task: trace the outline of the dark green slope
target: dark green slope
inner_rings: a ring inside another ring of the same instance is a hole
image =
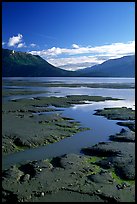
[[[53,66],[39,56],[37,55],[33,55],[28,53],[18,52],[14,52],[14,54],[12,50],[5,49],[2,49],[2,76],[5,77],[40,77],[57,76],[71,76],[72,73]]]

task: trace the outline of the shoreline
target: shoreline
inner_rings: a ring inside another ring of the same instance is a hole
[[[4,82],[4,87],[7,83],[8,87],[10,84],[11,88],[13,86],[23,86],[40,87],[63,87],[76,88],[80,87],[95,88],[102,88],[119,89],[131,89],[135,88],[135,83],[78,83],[68,84],[61,82],[57,83],[49,82],[30,82],[14,81],[10,82],[12,81],[8,82]]]
[[[107,202],[111,201],[120,202],[135,202],[135,180],[134,182],[135,174],[134,169],[130,162],[131,158],[134,166],[134,149],[135,143],[125,142],[116,142],[112,140],[112,141],[108,143],[106,142],[97,144],[92,147],[85,149],[89,152],[81,156],[74,154],[66,154],[59,157],[55,157],[50,159],[42,160],[37,160],[20,165],[15,165],[8,169],[3,172],[3,202],[8,201],[12,198],[13,201],[24,202],[46,202],[50,201],[57,202],[62,202],[66,200],[69,202],[76,201],[97,202]],[[125,145],[126,146],[126,154],[125,151]],[[132,159],[130,156],[127,155],[132,155]],[[100,151],[100,154],[97,153]],[[33,189],[30,187],[33,186]],[[129,148],[127,148],[128,144]]]
[[[31,202],[62,202],[67,200],[69,202],[84,202],[135,202],[135,154],[134,150],[135,146],[135,138],[134,111],[130,108],[121,107],[123,108],[105,108],[101,110],[96,110],[95,115],[101,115],[109,119],[117,120],[119,115],[121,120],[124,120],[117,125],[123,125],[129,128],[128,131],[123,128],[120,132],[115,135],[110,135],[110,141],[101,143],[81,149],[83,153],[82,155],[72,154],[68,154],[43,160],[38,160],[27,162],[23,164],[16,164],[7,169],[3,170],[2,175],[2,201]],[[54,108],[48,106],[63,107],[69,107],[74,104],[84,104],[84,100],[94,101],[119,100],[119,98],[87,96],[82,96],[73,95],[73,96],[55,98],[57,97],[38,97],[33,100],[29,99],[21,99],[12,101],[8,101],[3,104],[3,121],[8,122],[8,119],[10,125],[8,128],[6,124],[3,130],[3,141],[7,142],[7,149],[9,150],[8,141],[15,139],[14,140],[21,151],[22,145],[27,144],[27,148],[32,148],[33,146],[30,139],[34,139],[33,134],[43,135],[41,131],[38,127],[42,127],[46,131],[47,135],[53,131],[53,132],[57,139],[60,133],[70,136],[75,133],[86,129],[81,129],[80,125],[81,124],[71,118],[63,117],[58,113],[56,112]],[[43,112],[48,112],[47,116],[40,114]],[[55,142],[52,135],[50,142]],[[35,142],[39,141],[40,137],[36,137]],[[133,122],[123,122],[128,119]],[[21,129],[23,123],[25,128]],[[29,133],[31,127],[33,131]],[[13,138],[11,133],[15,133]],[[27,136],[31,134],[31,138]],[[8,137],[8,131],[10,135]],[[49,132],[47,131],[49,127]]]
[[[105,97],[97,96],[92,96],[72,95],[65,97],[48,97],[38,98],[38,97],[33,100],[29,99],[22,99],[4,102],[3,104],[2,117],[3,125],[2,136],[3,134],[2,141],[2,146],[3,154],[8,153],[17,152],[15,151],[20,151],[27,148],[32,148],[56,142],[66,137],[69,137],[76,133],[82,131],[90,129],[86,127],[80,127],[80,123],[78,121],[74,121],[72,118],[62,117],[60,113],[56,113],[56,109],[48,106],[54,107],[65,108],[70,107],[74,104],[84,104],[87,100],[91,102],[94,101],[98,102],[108,100],[118,100],[118,98]],[[11,125],[7,127],[7,123]],[[42,114],[43,112],[48,114]]]

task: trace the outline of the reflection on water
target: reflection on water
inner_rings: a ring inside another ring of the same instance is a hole
[[[67,95],[87,95],[98,96],[115,97],[126,100],[126,102],[124,101],[123,103],[133,104],[134,106],[135,96],[135,89],[119,89],[99,88],[78,87],[68,88],[70,87],[42,87],[38,86],[34,87],[30,85],[31,86],[11,86],[13,85],[7,86],[8,85],[2,87],[11,90],[9,91],[13,91],[13,95],[11,96],[4,97],[4,100],[8,100],[24,98],[41,97],[51,97],[49,96],[63,97]],[[65,78],[59,77],[14,77],[11,77],[7,78],[3,78],[3,82],[11,82],[15,81],[30,82],[38,82],[65,83],[70,84],[77,83],[126,83],[135,83],[135,79],[133,78],[110,78],[100,77],[102,78],[94,77],[67,77]],[[26,91],[24,90],[31,91],[40,91],[44,93],[42,93],[22,95],[18,95],[14,94],[15,89],[16,90],[21,91]]]
[[[127,103],[132,102],[134,105],[135,97],[135,90],[133,89],[117,89],[99,88],[88,88],[84,87],[80,88],[81,87],[77,88],[59,87],[26,87],[26,89],[24,86],[22,90],[37,91],[43,91],[43,93],[37,94],[18,95],[14,95],[14,90],[12,96],[8,96],[4,97],[5,100],[9,100],[25,98],[40,97],[48,97],[53,96],[60,97],[64,97],[67,95],[86,95],[97,96],[114,97],[121,99],[125,99]],[[45,94],[44,92],[45,90]]]
[[[55,143],[45,146],[33,149],[25,150],[24,152],[20,152],[12,154],[8,156],[4,156],[3,159],[3,164],[2,162],[3,169],[17,163],[22,163],[28,161],[42,159],[59,156],[69,153],[75,153],[80,154],[80,152],[81,148],[94,145],[95,144],[102,141],[108,141],[110,135],[113,135],[119,132],[122,128],[123,127],[117,125],[116,123],[121,120],[109,120],[102,116],[99,116],[93,115],[95,109],[113,106],[111,103],[113,101],[109,101],[109,105],[104,102],[94,102],[93,104],[77,105],[72,106],[74,107],[66,108],[62,108],[62,115],[68,117],[74,118],[75,120],[80,122],[82,126],[87,127],[92,129],[90,130],[85,131],[78,133],[77,133],[71,137],[67,138],[64,139],[56,143]]]
[[[50,93],[35,94],[29,95],[12,95],[6,99],[28,98],[40,96],[57,96],[57,97],[69,95],[85,95],[115,97],[120,98],[125,100],[112,101],[94,102],[90,102],[86,101],[86,104],[80,105],[74,105],[69,108],[62,108],[62,115],[68,117],[74,118],[75,120],[80,122],[82,126],[87,127],[92,129],[83,132],[77,133],[71,137],[63,139],[59,142],[42,147],[37,148],[23,151],[6,156],[3,157],[2,166],[3,168],[7,168],[11,165],[15,164],[19,162],[24,162],[32,160],[43,159],[51,157],[59,156],[68,153],[75,153],[80,154],[81,147],[91,146],[99,142],[104,141],[108,141],[110,135],[120,132],[122,127],[115,124],[119,121],[113,120],[109,120],[102,116],[93,115],[96,109],[102,109],[105,107],[124,107],[122,106],[129,107],[135,109],[135,89],[120,89],[88,88],[84,87],[80,88],[56,87],[31,87],[22,87],[22,90],[31,90],[50,91]],[[62,82],[73,83],[89,83],[93,83],[97,82],[101,83],[104,82],[104,78],[87,78],[83,79],[79,78],[72,78],[68,80],[63,78],[51,78],[46,79],[46,77],[42,78],[36,78],[25,78],[26,81],[46,81],[44,80],[54,81],[54,83],[59,80]],[[119,79],[121,78],[107,78],[108,83],[113,82],[121,83],[121,79],[124,82],[133,82],[134,79],[125,78]],[[24,78],[12,79],[13,80],[24,80]],[[21,88],[20,86],[16,88]]]

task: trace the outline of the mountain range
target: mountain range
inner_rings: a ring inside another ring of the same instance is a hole
[[[112,59],[106,61],[101,64],[100,64],[80,70],[76,71],[67,71],[52,65],[38,55],[34,55],[24,52],[16,52],[12,50],[4,49],[2,49],[2,76],[5,77],[71,77],[69,76],[76,77],[135,77],[135,55],[125,56],[120,58]]]
[[[129,56],[125,56],[120,58],[112,59],[106,61],[101,64],[96,65],[88,68],[83,69],[78,71],[78,73],[83,75],[84,76],[102,77],[134,77],[135,75],[135,55],[131,55]]]

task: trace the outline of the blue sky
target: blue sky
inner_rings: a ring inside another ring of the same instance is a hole
[[[33,54],[38,54],[52,64],[59,67],[70,70],[74,70],[95,65],[109,59],[121,57],[127,55],[135,54],[135,2],[2,2],[2,42],[3,48],[14,49],[12,50],[29,52]]]

